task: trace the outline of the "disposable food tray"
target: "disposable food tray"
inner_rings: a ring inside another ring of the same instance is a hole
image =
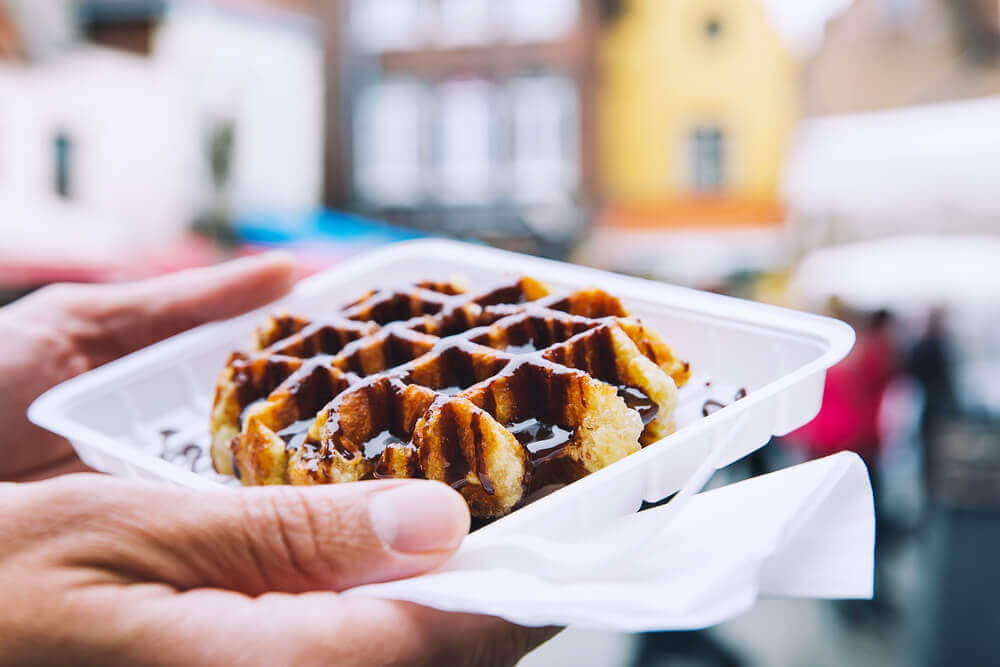
[[[552,493],[481,529],[477,533],[514,531],[520,534],[567,538],[584,535],[638,509],[644,501],[659,501],[679,489],[711,455],[716,466],[740,459],[777,435],[784,435],[810,421],[819,410],[826,370],[846,355],[854,341],[853,329],[840,321],[786,309],[479,246],[439,240],[417,240],[390,245],[305,279],[282,301],[237,318],[201,326],[79,376],[48,391],[29,408],[30,420],[71,440],[82,460],[95,469],[130,478],[163,481],[196,489],[239,483],[213,472],[207,454],[209,413],[215,381],[230,351],[245,347],[252,331],[267,313],[283,310],[319,317],[371,288],[423,279],[462,276],[474,286],[510,276],[530,275],[563,290],[597,286],[621,298],[629,310],[660,334],[680,358],[689,361],[694,376],[680,391],[677,432],[608,467]]]

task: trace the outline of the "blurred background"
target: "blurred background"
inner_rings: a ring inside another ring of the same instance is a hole
[[[1000,2],[985,0],[0,0],[0,304],[51,282],[132,279],[284,246],[312,273],[381,244],[428,235],[455,237],[841,317],[856,326],[859,345],[828,377],[823,408],[817,420],[720,475],[726,482],[846,448],[860,452],[873,474],[878,514],[876,597],[872,602],[765,601],[745,616],[708,631],[628,636],[569,630],[523,662],[528,665],[987,665],[1000,653],[1000,576],[995,564],[1000,545],[1000,83]]]

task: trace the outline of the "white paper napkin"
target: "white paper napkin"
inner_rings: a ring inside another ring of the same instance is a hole
[[[875,528],[872,495],[866,467],[854,453],[842,453],[692,496],[678,510],[673,503],[625,517],[613,528],[578,543],[505,535],[464,545],[450,562],[433,573],[401,581],[358,587],[345,593],[411,601],[438,609],[494,615],[526,626],[573,625],[631,632],[701,628],[725,621],[751,608],[759,595],[834,598],[872,597]]]

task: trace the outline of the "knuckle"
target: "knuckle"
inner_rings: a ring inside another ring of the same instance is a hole
[[[312,529],[312,509],[301,489],[289,487],[269,495],[269,506],[276,532],[290,560],[300,570],[304,570],[303,565],[314,561],[318,550],[316,536]]]
[[[318,548],[312,526],[309,504],[298,489],[289,488],[263,490],[259,493],[245,492],[239,494],[242,518],[250,552],[260,563],[281,564],[284,570],[289,570],[300,576],[307,576],[311,570],[311,564],[315,562]]]
[[[24,484],[0,484],[0,503],[8,520],[0,523],[0,553],[11,553],[30,545],[57,548],[67,536],[72,535],[77,543],[97,531],[100,525],[114,515],[116,484],[107,484],[107,478],[99,475],[68,475],[46,481]],[[100,492],[95,494],[95,480],[102,484]]]
[[[64,521],[82,527],[96,520],[103,520],[117,515],[116,508],[120,509],[120,490],[124,482],[105,475],[93,474],[70,474],[44,482],[48,490],[46,501],[46,513],[50,516],[60,517]]]
[[[48,285],[41,288],[34,292],[32,296],[33,300],[43,301],[49,304],[59,306],[73,302],[78,293],[80,286],[75,284],[60,282]]]

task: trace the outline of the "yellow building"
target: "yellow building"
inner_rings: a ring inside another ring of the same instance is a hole
[[[780,168],[796,118],[799,92],[797,64],[758,0],[624,0],[621,14],[606,29],[600,43],[598,108],[602,195],[606,205],[603,223],[637,227],[722,225],[728,226],[782,222],[777,190]]]

